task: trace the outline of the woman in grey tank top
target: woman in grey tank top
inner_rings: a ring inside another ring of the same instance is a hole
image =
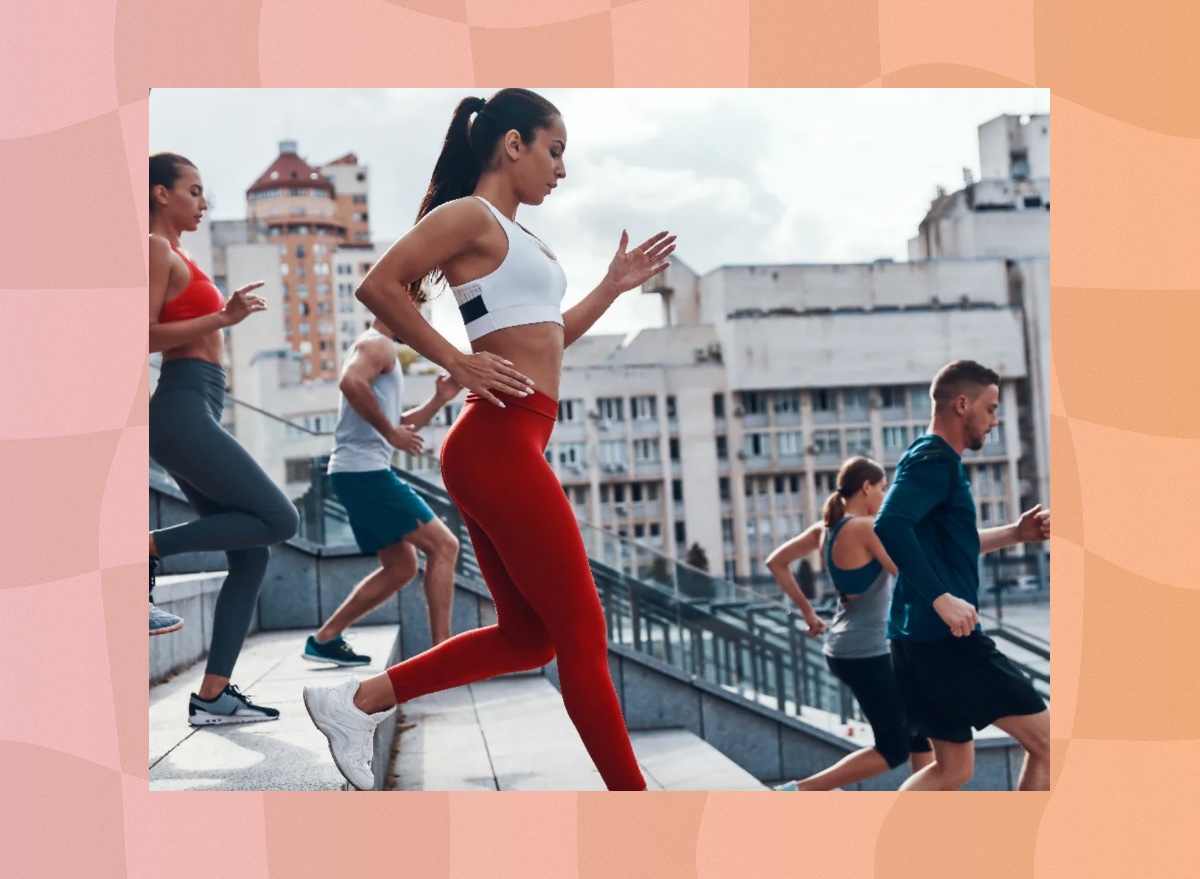
[[[828,632],[823,651],[830,669],[852,691],[872,728],[875,742],[872,747],[859,749],[829,768],[808,778],[778,786],[776,790],[828,790],[854,784],[884,773],[910,760],[913,772],[932,760],[928,741],[913,734],[906,719],[902,698],[894,677],[886,633],[886,622],[896,568],[872,529],[874,518],[883,502],[887,474],[877,462],[863,456],[846,460],[838,475],[837,488],[825,502],[822,520],[772,552],[765,562],[782,589],[801,609],[812,637]],[[837,611],[827,629],[816,616],[790,571],[790,565],[821,547],[826,569],[838,593]]]

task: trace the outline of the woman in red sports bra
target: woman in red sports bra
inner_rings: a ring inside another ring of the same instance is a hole
[[[190,552],[225,551],[229,571],[215,607],[206,673],[198,694],[192,694],[188,722],[197,725],[276,719],[278,711],[251,704],[229,681],[247,632],[269,557],[269,546],[291,538],[299,527],[294,505],[221,424],[226,388],[222,331],[265,309],[265,302],[252,292],[263,284],[257,281],[238,290],[226,301],[214,284],[178,246],[181,233],[195,230],[207,206],[199,173],[190,160],[164,152],[150,157],[149,315],[149,350],[163,353],[159,379],[149,406],[150,454],[173,478],[201,518],[149,533],[150,586],[153,591],[156,569],[162,557]],[[150,635],[179,629],[183,621],[150,605]]]

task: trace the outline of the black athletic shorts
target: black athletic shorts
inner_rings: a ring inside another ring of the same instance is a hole
[[[997,647],[990,637],[977,630],[967,637],[928,642],[893,640],[891,644],[894,670],[910,722],[920,734],[940,741],[963,743],[973,740],[972,728],[981,730],[1003,717],[1035,714],[1046,710],[1046,705],[1029,680]]]

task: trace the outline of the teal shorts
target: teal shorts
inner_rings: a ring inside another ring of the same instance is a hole
[[[334,472],[329,474],[331,486],[337,498],[345,508],[357,544],[364,553],[375,555],[382,549],[398,542],[422,524],[434,519],[434,513],[425,501],[390,469],[357,472]]]

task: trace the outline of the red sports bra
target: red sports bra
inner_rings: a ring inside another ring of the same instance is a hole
[[[221,311],[226,303],[221,293],[209,278],[181,251],[172,244],[172,249],[182,258],[189,268],[191,278],[188,284],[180,294],[163,305],[160,311],[159,323],[176,322],[195,318]]]

